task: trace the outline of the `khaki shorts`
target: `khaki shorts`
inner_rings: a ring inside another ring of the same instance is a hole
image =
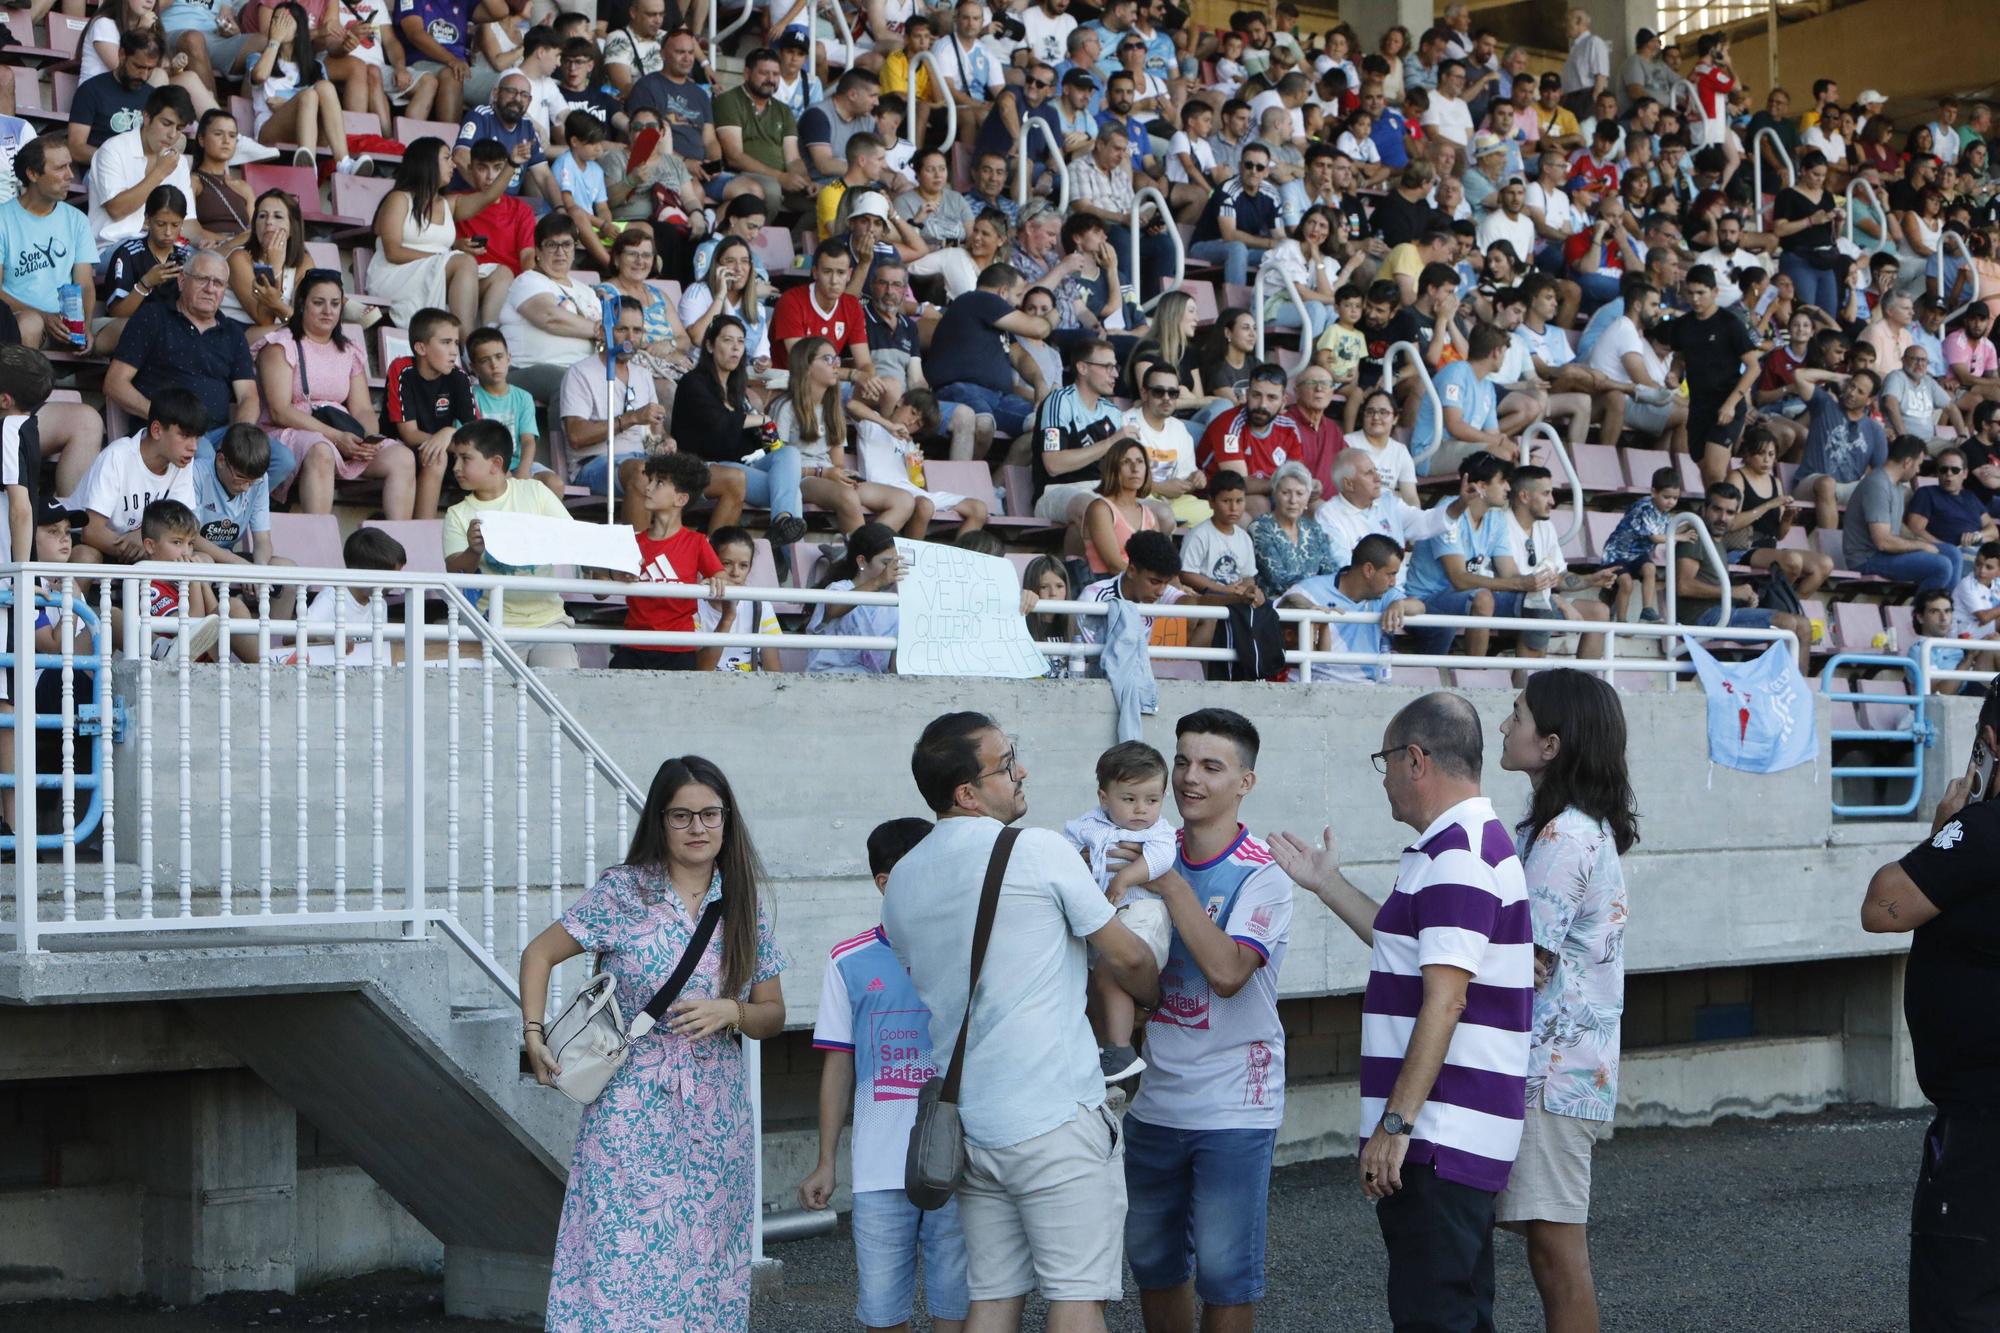
[[[1526,1107],[1522,1138],[1506,1189],[1495,1200],[1495,1221],[1500,1223],[1536,1221],[1581,1224],[1587,1223],[1590,1196],[1592,1147],[1609,1123],[1550,1113],[1537,1106]]]
[[[1813,474],[1795,477],[1791,492],[1792,496],[1802,500],[1811,501],[1813,484],[1822,474]],[[1858,479],[1854,482],[1836,482],[1834,487],[1836,501],[1843,506],[1850,498],[1860,483]]]
[[[968,1292],[972,1301],[1011,1299],[1037,1290],[1047,1301],[1114,1301],[1122,1296],[1126,1194],[1123,1127],[1107,1106],[1079,1107],[1073,1119],[1056,1129],[1014,1145],[992,1150],[968,1144],[968,1169],[957,1197],[967,1256]]]

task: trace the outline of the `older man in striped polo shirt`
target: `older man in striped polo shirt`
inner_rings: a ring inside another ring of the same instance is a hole
[[[1395,1327],[1491,1329],[1494,1285],[1492,1233],[1495,1197],[1505,1185],[1518,1148],[1524,1113],[1533,973],[1530,912],[1512,837],[1480,790],[1482,739],[1477,711],[1462,697],[1439,691],[1422,697],[1395,714],[1374,757],[1395,819],[1420,831],[1403,854],[1395,889],[1380,907],[1341,876],[1330,835],[1318,850],[1288,833],[1273,838],[1270,850],[1295,881],[1317,894],[1374,952],[1363,1006],[1360,1183],[1365,1196],[1375,1201],[1389,1259],[1389,1307]]]

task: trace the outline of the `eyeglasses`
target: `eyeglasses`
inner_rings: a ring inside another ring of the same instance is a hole
[[[1364,410],[1362,416],[1369,418],[1386,418],[1393,419],[1396,415],[1395,409],[1387,408],[1372,408]]]
[[[1333,386],[1330,380],[1314,378],[1316,379],[1305,379],[1298,381],[1298,388],[1303,389],[1326,389],[1330,390]]]
[[[679,807],[671,807],[664,813],[669,828],[678,831],[683,831],[692,827],[697,819],[704,828],[713,829],[721,826],[727,813],[726,807],[714,806],[697,810]]]
[[[1240,164],[1241,171],[1263,171],[1268,169],[1268,162],[1244,160]]]
[[[836,353],[828,353],[815,358],[819,364],[836,366],[840,364],[840,356]]]
[[[1081,365],[1105,369],[1117,370],[1119,364],[1115,361],[1084,360],[1077,364]]]
[[[1018,775],[1025,776],[1025,771],[1018,759],[1018,742],[1010,740],[1010,747],[999,766],[994,769],[978,773],[972,780],[976,783],[993,776],[1004,775],[1011,778]]]
[[[1428,751],[1424,747],[1413,744],[1405,744],[1371,754],[1370,758],[1376,772],[1385,776],[1388,770],[1387,762],[1390,757],[1409,751],[1427,755]]]
[[[577,243],[573,240],[554,240],[543,242],[541,247],[553,253],[569,252],[574,253],[577,248]]]

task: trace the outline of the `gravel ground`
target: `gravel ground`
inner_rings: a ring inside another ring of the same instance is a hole
[[[1752,1328],[1804,1333],[1873,1333],[1904,1328],[1907,1209],[1924,1116],[1859,1108],[1769,1121],[1732,1120],[1704,1130],[1623,1132],[1597,1149],[1592,1231],[1596,1273],[1607,1328],[1663,1333],[1717,1333]],[[1384,1256],[1374,1221],[1354,1185],[1350,1161],[1286,1168],[1275,1174],[1271,1197],[1269,1290],[1260,1310],[1260,1328],[1298,1333],[1389,1328],[1383,1308]],[[48,1333],[205,1333],[246,1328],[364,1330],[383,1333],[496,1333],[509,1326],[444,1318],[436,1280],[408,1274],[371,1276],[298,1296],[238,1295],[184,1310],[116,1302],[0,1306],[0,1329]],[[752,1325],[762,1333],[852,1333],[852,1261],[845,1224],[834,1235],[774,1247],[786,1267],[783,1293],[756,1306]],[[1519,1240],[1502,1232],[1498,1240],[1499,1327],[1538,1328],[1541,1317]],[[1141,1327],[1134,1298],[1113,1307],[1109,1323],[1115,1333],[1138,1333]],[[1023,1327],[1038,1330],[1043,1322],[1033,1309]]]

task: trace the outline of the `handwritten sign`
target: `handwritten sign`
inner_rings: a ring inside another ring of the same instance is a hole
[[[1020,586],[1014,566],[1003,558],[983,555],[945,545],[897,539],[897,549],[907,571],[898,586],[901,600],[896,661],[898,674],[941,676],[980,676],[1023,679],[1046,675],[1048,663],[1028,634],[1025,618],[1020,614]]]

